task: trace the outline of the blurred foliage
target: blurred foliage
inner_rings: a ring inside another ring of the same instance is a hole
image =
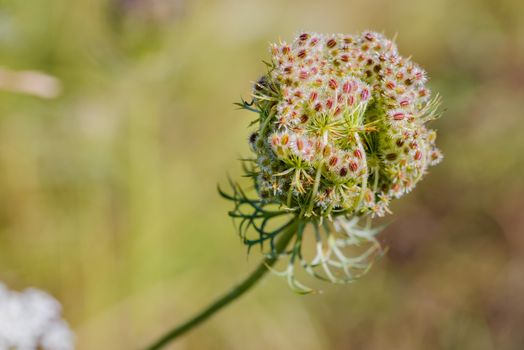
[[[268,40],[289,40],[300,30],[349,33],[370,29],[398,35],[399,52],[412,57],[430,73],[430,87],[442,94],[446,112],[434,125],[439,131],[438,143],[447,158],[413,192],[394,205],[395,214],[381,238],[391,251],[363,280],[349,286],[324,286],[324,294],[302,297],[290,292],[285,282],[271,275],[253,292],[172,347],[180,349],[524,349],[524,137],[523,99],[524,93],[524,2],[516,0],[354,1],[298,1],[68,0],[24,1],[0,0],[0,66],[15,70],[37,70],[59,78],[63,94],[52,100],[0,90],[0,279],[12,288],[34,286],[48,290],[63,302],[66,315],[78,335],[79,349],[133,349],[145,344],[199,308],[249,272],[260,258],[255,251],[248,257],[225,213],[230,207],[216,194],[216,183],[241,174],[237,158],[247,154],[247,126],[252,114],[236,111],[232,103],[249,94],[250,82],[263,72]]]

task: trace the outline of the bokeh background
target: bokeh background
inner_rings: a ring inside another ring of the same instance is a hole
[[[431,88],[443,96],[445,116],[434,123],[445,158],[412,193],[394,204],[391,222],[381,236],[390,251],[363,280],[349,286],[315,285],[325,293],[300,297],[289,290],[284,280],[270,275],[254,291],[169,348],[176,349],[379,349],[524,349],[524,5],[520,0],[370,0],[366,1],[190,0],[0,0],[0,280],[15,290],[33,286],[47,290],[63,303],[65,315],[77,334],[78,349],[139,349],[204,305],[249,273],[259,259],[256,251],[248,257],[226,212],[230,205],[217,196],[216,185],[241,174],[237,158],[248,154],[246,129],[253,115],[235,109],[232,103],[250,94],[251,82],[263,72],[269,41],[290,40],[301,30],[353,33],[370,28],[397,37],[400,52],[428,69]]]

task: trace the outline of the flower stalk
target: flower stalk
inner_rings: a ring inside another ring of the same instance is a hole
[[[261,279],[278,260],[280,254],[284,252],[292,238],[295,236],[299,223],[299,217],[290,220],[290,224],[281,233],[275,244],[273,254],[267,255],[255,270],[242,282],[234,287],[228,292],[209,305],[190,319],[169,331],[154,343],[146,348],[148,350],[157,350],[162,348],[172,341],[176,339],[199,325],[229,304],[240,297],[258,283]]]

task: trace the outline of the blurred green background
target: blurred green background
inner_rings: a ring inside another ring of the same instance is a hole
[[[184,319],[251,271],[260,258],[256,251],[248,258],[226,213],[230,206],[216,194],[216,183],[241,175],[237,158],[248,154],[246,127],[255,115],[235,109],[232,103],[249,96],[251,84],[265,69],[260,60],[268,58],[268,41],[290,40],[301,30],[350,33],[370,29],[397,36],[401,54],[412,57],[430,73],[430,87],[443,95],[445,116],[434,123],[445,158],[411,194],[394,203],[390,226],[380,235],[390,249],[387,257],[379,262],[363,280],[348,286],[315,285],[325,293],[300,297],[289,290],[284,280],[270,275],[255,290],[171,347],[175,349],[516,349],[524,349],[524,4],[520,0],[290,1],[78,0],[0,0],[0,65],[5,87],[0,89],[0,280],[16,290],[32,286],[45,289],[62,301],[65,315],[78,335],[78,349],[138,349]],[[13,92],[13,71],[37,70],[56,77],[62,87],[35,74],[25,81],[52,99]]]

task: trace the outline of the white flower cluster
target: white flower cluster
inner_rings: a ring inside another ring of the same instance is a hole
[[[68,325],[61,317],[61,304],[45,292],[35,289],[28,289],[22,292],[9,291],[1,282],[0,284],[0,350],[70,350],[74,349],[74,336]]]

